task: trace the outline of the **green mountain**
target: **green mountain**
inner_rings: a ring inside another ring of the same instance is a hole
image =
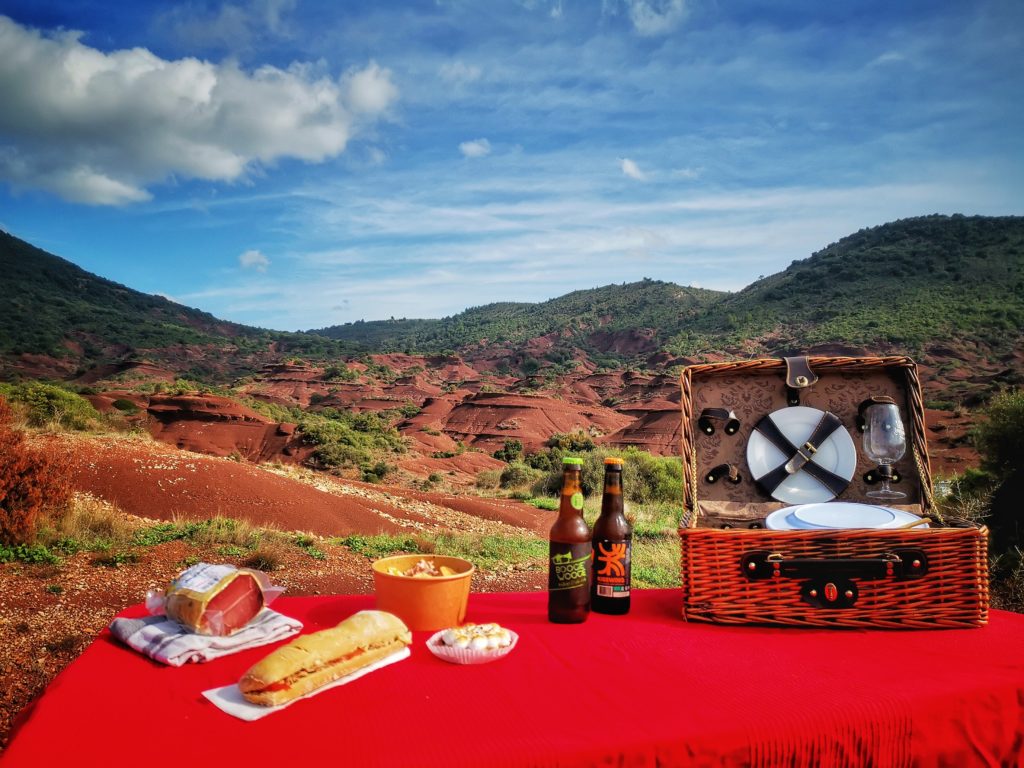
[[[337,339],[358,342],[382,351],[405,351],[430,354],[458,352],[482,343],[516,347],[536,338],[554,335],[557,350],[578,349],[600,356],[609,354],[608,337],[641,329],[659,329],[678,332],[727,294],[645,279],[639,282],[576,291],[542,303],[498,303],[472,308],[451,317],[438,320],[407,319],[351,323],[308,332]]]
[[[547,302],[532,304],[494,304],[475,308],[441,320],[399,320],[351,323],[310,332],[362,343],[379,350],[430,353],[465,350],[481,341],[515,346],[538,336],[561,332],[563,343],[624,365],[653,352],[682,357],[723,354],[765,354],[833,345],[906,351],[919,354],[955,342],[979,343],[993,354],[1007,353],[1021,342],[1024,319],[1024,217],[932,216],[902,220],[858,232],[734,294],[708,291],[648,280],[575,292]],[[649,330],[651,343],[629,353],[602,346],[599,339],[629,330]]]
[[[30,355],[57,361],[51,368],[69,377],[99,365],[145,360],[194,378],[224,380],[294,356],[320,361],[336,360],[372,351],[500,357],[510,373],[569,373],[583,356],[599,366],[652,368],[688,359],[769,354],[820,349],[908,353],[933,364],[971,369],[977,362],[990,378],[1009,370],[1003,381],[1020,381],[1024,360],[1024,217],[933,216],[902,220],[858,232],[735,293],[722,293],[651,280],[578,291],[541,303],[504,303],[475,307],[445,319],[359,322],[296,334],[263,330],[221,321],[211,315],[108,281],[0,231],[0,287],[7,311],[0,313],[0,365]]]
[[[1024,217],[932,216],[903,220],[857,232],[802,260],[794,261],[786,270],[758,281],[739,292],[724,297],[667,342],[665,347],[679,354],[734,348],[753,342],[767,350],[835,344],[899,347],[915,353],[957,342],[976,342],[996,353],[1009,351],[1021,342],[1024,325]]]
[[[93,274],[0,230],[0,291],[4,298],[4,312],[0,313],[0,356],[11,358],[23,354],[47,356],[82,368],[99,363],[143,357],[158,362],[194,358],[197,373],[218,368],[226,361],[243,365],[247,357],[272,351],[276,354],[311,354],[337,356],[355,351],[357,347],[307,335],[266,331],[220,320],[210,314],[178,304],[158,296],[141,293]]]

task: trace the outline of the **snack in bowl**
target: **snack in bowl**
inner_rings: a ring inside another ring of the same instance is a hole
[[[477,664],[486,663],[504,657],[514,648],[519,638],[516,633],[495,623],[482,624],[468,623],[463,625],[439,631],[428,640],[427,645],[431,652],[443,660],[461,664]]]
[[[398,617],[382,611],[367,610],[354,614],[332,628],[301,636],[270,653],[246,672],[239,681],[239,689],[246,700],[258,705],[275,706],[289,702],[385,658],[406,648],[413,641],[410,631]]]
[[[456,575],[456,571],[448,566],[444,565],[437,567],[433,561],[429,561],[421,558],[412,566],[403,571],[394,566],[390,566],[386,569],[388,574],[415,578],[421,578],[447,576]]]
[[[474,566],[466,559],[444,555],[405,554],[386,557],[373,561],[372,567],[377,608],[398,615],[412,631],[434,631],[463,623],[466,615]]]

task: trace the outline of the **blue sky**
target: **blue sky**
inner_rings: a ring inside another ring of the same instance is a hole
[[[1024,4],[1016,0],[964,2],[673,0],[425,0],[419,2],[278,0],[211,2],[0,0],[0,227],[104,277],[243,323],[287,330],[390,317],[440,317],[493,301],[541,301],[573,290],[649,278],[735,291],[861,228],[929,213],[1024,214]]]

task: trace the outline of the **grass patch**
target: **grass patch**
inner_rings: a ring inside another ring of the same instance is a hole
[[[221,517],[217,517],[200,521],[178,521],[158,523],[136,532],[131,542],[140,546],[154,546],[171,541],[182,540],[198,545],[233,547],[243,550],[251,550],[258,546],[263,537],[274,532],[258,528],[243,520]]]
[[[680,567],[680,554],[678,538],[674,535],[668,536],[634,538],[632,568],[632,580],[634,588],[672,588],[681,586]]]
[[[109,503],[87,494],[75,494],[66,508],[58,512],[52,512],[42,519],[36,542],[67,555],[82,551],[107,551],[116,546],[131,546],[140,525],[119,511]]]
[[[140,556],[135,551],[119,551],[114,553],[108,554],[94,559],[92,562],[95,565],[115,568],[119,568],[125,565],[132,565],[137,564],[140,560]]]
[[[318,560],[325,560],[328,556],[316,546],[317,541],[314,537],[307,534],[296,534],[292,539],[292,543],[311,557]]]
[[[0,563],[15,562],[21,562],[29,564],[57,564],[61,563],[61,558],[44,545],[38,544],[21,544],[10,546],[0,544]]]
[[[490,570],[502,566],[528,564],[538,560],[541,566],[546,560],[548,549],[548,541],[531,537],[477,536],[441,534],[433,538],[436,554],[461,557],[474,563],[479,569]]]
[[[409,536],[382,535],[353,535],[332,539],[331,542],[337,545],[343,546],[358,554],[374,559],[394,554],[411,553],[418,553],[423,551],[418,540]]]
[[[480,536],[449,534],[422,534],[415,537],[386,535],[370,536],[351,536],[333,539],[332,543],[344,546],[357,553],[373,559],[395,554],[434,554],[459,557],[472,561],[479,569],[490,570],[500,566],[517,565],[538,561],[541,566],[546,558],[548,547],[547,540],[529,537]]]
[[[523,500],[526,503],[531,505],[539,509],[550,511],[557,511],[559,508],[559,500],[545,497],[531,497]]]

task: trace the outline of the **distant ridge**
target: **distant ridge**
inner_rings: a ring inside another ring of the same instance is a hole
[[[407,319],[350,323],[308,332],[334,338],[363,343],[382,351],[405,351],[431,354],[459,352],[480,344],[519,346],[538,337],[554,336],[554,346],[563,351],[569,348],[581,349],[598,358],[610,357],[613,364],[634,356],[627,351],[615,350],[623,336],[640,330],[659,329],[659,336],[678,331],[728,294],[721,292],[644,279],[638,282],[610,285],[599,288],[577,291],[540,303],[498,303],[472,308],[453,316],[439,320]],[[641,354],[654,351],[649,339],[637,345]]]
[[[653,353],[681,357],[728,353],[744,355],[831,346],[900,348],[917,353],[952,342],[979,343],[996,354],[1008,352],[1019,344],[1024,323],[1024,217],[928,216],[906,219],[857,232],[736,293],[715,292],[651,280],[579,291],[538,304],[490,304],[439,320],[400,320],[351,323],[310,332],[362,343],[379,350],[420,353],[463,352],[480,342],[516,346],[533,337],[558,334],[553,356],[564,355],[565,347],[582,348],[608,362],[632,365]],[[649,343],[618,351],[607,339],[628,331],[645,333]]]
[[[271,350],[275,356],[303,351],[319,354],[343,354],[357,351],[357,347],[298,334],[269,331],[221,320],[206,312],[180,305],[160,296],[145,294],[88,272],[66,260],[42,250],[6,232],[0,231],[0,292],[4,300],[4,311],[0,313],[0,357],[13,358],[24,355],[49,357],[69,371],[107,362],[144,357],[175,363],[176,367],[194,357],[183,369],[198,374],[251,363]]]
[[[400,352],[495,361],[501,373],[549,378],[573,372],[577,367],[662,369],[685,361],[811,351],[911,354],[949,369],[981,363],[988,373],[1011,383],[1019,380],[1024,343],[1024,217],[930,216],[900,220],[854,233],[736,293],[724,293],[653,280],[576,291],[541,303],[501,303],[472,308],[446,319],[358,322],[301,333],[274,332],[223,321],[205,312],[141,293],[98,276],[0,231],[0,280],[6,311],[0,314],[0,372],[38,375],[25,359],[45,358],[54,377],[73,378],[96,366],[146,359],[184,376],[210,381],[224,381],[294,357],[324,362],[370,353]]]

